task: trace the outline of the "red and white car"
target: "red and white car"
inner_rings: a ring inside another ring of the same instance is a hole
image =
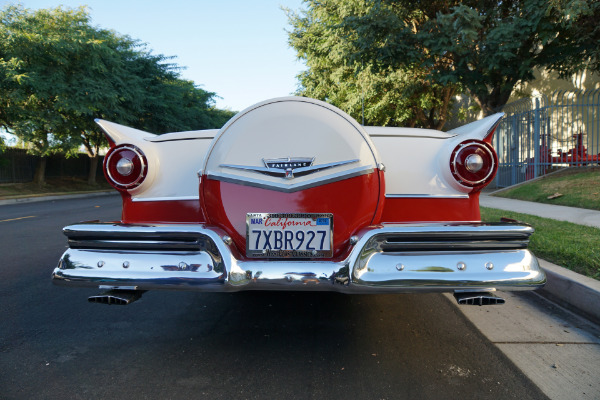
[[[261,102],[235,115],[222,129],[171,133],[156,135],[101,120],[97,121],[112,144],[104,162],[105,176],[123,197],[122,221],[74,224],[63,228],[70,245],[52,274],[55,284],[92,287],[107,291],[89,299],[93,302],[128,304],[146,290],[161,289],[212,291],[267,290],[319,290],[360,293],[453,292],[461,303],[494,304],[504,301],[490,293],[496,290],[531,290],[544,285],[546,276],[527,247],[533,228],[517,223],[481,223],[478,192],[492,180],[497,169],[497,156],[490,143],[501,113],[447,132],[409,128],[365,127],[340,110],[324,102],[300,97],[286,97]]]

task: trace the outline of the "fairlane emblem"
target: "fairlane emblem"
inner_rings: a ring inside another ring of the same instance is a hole
[[[315,157],[284,157],[286,158],[263,159],[264,167],[245,166],[241,165],[221,164],[220,167],[257,172],[271,176],[282,177],[286,179],[293,179],[293,178],[310,174],[326,169],[348,164],[358,162],[358,159],[330,163],[317,165],[313,165]]]
[[[315,158],[305,157],[286,157],[288,158],[264,159],[263,158],[263,162],[267,169],[272,170],[280,170],[284,171],[286,179],[294,179],[294,169],[304,168],[312,166]]]

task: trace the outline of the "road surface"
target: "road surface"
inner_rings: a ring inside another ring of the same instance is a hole
[[[87,303],[87,297],[98,292],[88,289],[52,286],[50,275],[67,243],[60,229],[67,224],[87,220],[119,220],[121,200],[117,195],[93,198],[0,206],[0,394],[1,399],[167,399],[171,398],[254,399],[546,399],[541,391],[487,339],[442,295],[349,295],[307,292],[251,292],[228,294],[156,291],[146,293],[140,300],[128,306],[110,306]]]

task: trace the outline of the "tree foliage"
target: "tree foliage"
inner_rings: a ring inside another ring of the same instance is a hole
[[[576,29],[587,32],[587,37],[597,37],[598,28],[593,24],[584,25],[576,23],[597,14],[599,7],[583,0],[516,0],[508,1],[486,0],[469,1],[355,0],[307,0],[306,10],[290,15],[290,44],[297,50],[299,58],[305,60],[309,70],[300,76],[300,94],[316,94],[342,104],[356,102],[357,94],[343,89],[356,83],[358,77],[367,71],[374,81],[394,81],[388,88],[397,94],[385,98],[396,103],[371,103],[370,96],[364,96],[370,113],[374,104],[381,110],[403,107],[404,112],[391,118],[399,122],[417,121],[417,125],[440,128],[448,117],[449,103],[454,95],[464,90],[474,99],[485,114],[490,114],[506,103],[517,83],[531,81],[536,68],[572,69],[580,66],[582,61],[576,53],[585,47],[590,55],[598,51],[598,40],[590,42],[577,38]]]
[[[363,119],[366,124],[388,126],[416,126],[441,129],[447,119],[449,106],[453,95],[460,91],[460,85],[454,84],[441,85],[428,79],[426,70],[412,65],[386,67],[367,57],[359,58],[353,55],[357,52],[354,41],[359,38],[359,32],[350,32],[344,27],[350,20],[363,16],[372,6],[364,2],[356,1],[332,0],[330,1],[308,1],[308,9],[295,13],[288,10],[288,17],[293,29],[289,34],[289,43],[297,52],[298,58],[304,60],[308,69],[298,76],[300,84],[298,94],[325,100],[343,109],[359,121]],[[379,19],[376,24],[385,23],[384,19]]]
[[[560,47],[557,51],[559,55],[549,68],[558,72],[563,76],[567,76],[585,69],[595,72],[600,72],[600,2],[596,1],[582,0],[551,0],[551,5],[559,11],[563,15],[562,22],[563,28],[568,30],[569,35],[563,39]]]
[[[55,152],[73,154],[82,145],[91,159],[89,183],[94,182],[99,150],[108,143],[93,119],[101,118],[159,133],[173,131],[211,128],[222,126],[222,115],[214,112],[215,93],[204,91],[192,82],[181,79],[177,65],[169,63],[169,57],[151,54],[139,41],[112,31],[92,26],[90,17],[85,8],[71,9],[56,8],[31,11],[19,6],[8,6],[0,12],[0,125],[30,144],[30,151],[43,157]],[[38,171],[35,178],[39,182],[43,182],[43,171]]]

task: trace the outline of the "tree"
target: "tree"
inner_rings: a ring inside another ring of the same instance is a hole
[[[533,80],[535,69],[548,67],[552,64],[564,58],[559,51],[569,39],[570,31],[563,26],[565,16],[545,0],[487,1],[480,2],[462,2],[447,9],[429,13],[430,18],[423,24],[423,28],[416,37],[428,51],[425,57],[416,59],[434,66],[431,71],[432,79],[443,82],[461,82],[486,116],[496,112],[508,101],[516,84]]]
[[[180,79],[177,65],[168,63],[169,57],[154,55],[140,42],[112,31],[92,27],[86,8],[72,9],[60,8],[30,11],[20,6],[9,6],[0,12],[0,86],[0,123],[23,140],[30,143],[30,151],[43,157],[34,179],[41,184],[44,180],[45,156],[58,151],[72,156],[82,145],[90,158],[89,184],[95,183],[99,150],[107,144],[99,127],[94,123],[94,119],[101,118],[160,133],[171,131],[213,128],[223,114],[214,112],[214,93],[202,90],[192,82]]]
[[[206,128],[220,128],[226,124],[233,116],[238,113],[229,109],[220,109],[216,108],[214,104],[211,103],[211,107],[208,109],[208,113],[210,120],[210,124]]]
[[[131,111],[137,118],[129,123],[136,128],[160,134],[168,132],[222,127],[222,125],[214,125],[219,121],[213,121],[211,110],[214,106],[216,93],[206,91],[199,87],[192,81],[181,79],[179,75],[179,68],[166,62],[169,59],[161,55],[156,56],[146,52],[143,57],[134,58],[127,64],[133,74],[140,80],[135,84],[143,89],[143,94],[133,106]]]
[[[344,26],[347,20],[357,15],[364,15],[370,6],[363,2],[338,0],[324,2],[310,1],[308,9],[296,14],[287,10],[290,23],[294,29],[289,34],[289,43],[297,52],[298,58],[304,60],[309,69],[298,76],[300,83],[298,94],[325,100],[339,107],[360,121],[364,118],[364,123],[385,126],[417,126],[437,129],[441,129],[448,118],[449,108],[455,94],[460,93],[460,85],[451,83],[444,85],[428,80],[426,70],[412,66],[384,67],[379,65],[373,60],[366,57],[360,59],[352,56],[356,51],[352,42],[347,37],[350,33]]]
[[[89,17],[84,9],[66,10],[60,8],[31,12],[19,6],[8,6],[0,15],[2,23],[0,30],[0,53],[2,61],[4,105],[6,126],[23,141],[30,144],[29,151],[42,157],[35,173],[34,181],[40,184],[44,182],[46,155],[59,152],[69,155],[75,154],[82,138],[71,134],[74,130],[85,131],[87,125],[78,118],[93,113],[99,106],[108,107],[116,106],[124,90],[114,87],[125,77],[116,73],[118,60],[111,52],[111,45],[116,46],[114,42],[122,39],[107,31],[96,30],[89,25]],[[125,42],[126,47],[132,42]]]
[[[593,72],[600,72],[600,30],[600,2],[596,1],[574,0],[551,0],[553,5],[563,16],[562,23],[564,28],[569,31],[568,40],[563,40],[560,47],[556,51],[560,56],[551,64],[549,68],[558,72],[564,77],[568,76],[583,70],[587,69]]]
[[[490,114],[506,103],[516,83],[532,80],[534,69],[558,65],[565,60],[564,50],[573,39],[573,27],[567,23],[568,19],[578,19],[586,10],[581,1],[571,0],[569,11],[565,12],[546,0],[521,0],[505,1],[489,0],[467,1],[445,1],[377,0],[370,2],[359,0],[334,0],[314,1],[310,0],[303,20],[291,20],[294,27],[291,42],[294,47],[295,34],[310,43],[323,47],[315,57],[318,61],[306,59],[310,70],[316,65],[329,65],[331,56],[327,54],[327,48],[346,65],[355,68],[367,64],[376,74],[391,71],[414,71],[428,85],[445,89],[440,91],[439,103],[444,105],[444,96],[456,94],[462,88],[471,95],[485,114]],[[316,26],[328,37],[313,36],[310,31]]]

